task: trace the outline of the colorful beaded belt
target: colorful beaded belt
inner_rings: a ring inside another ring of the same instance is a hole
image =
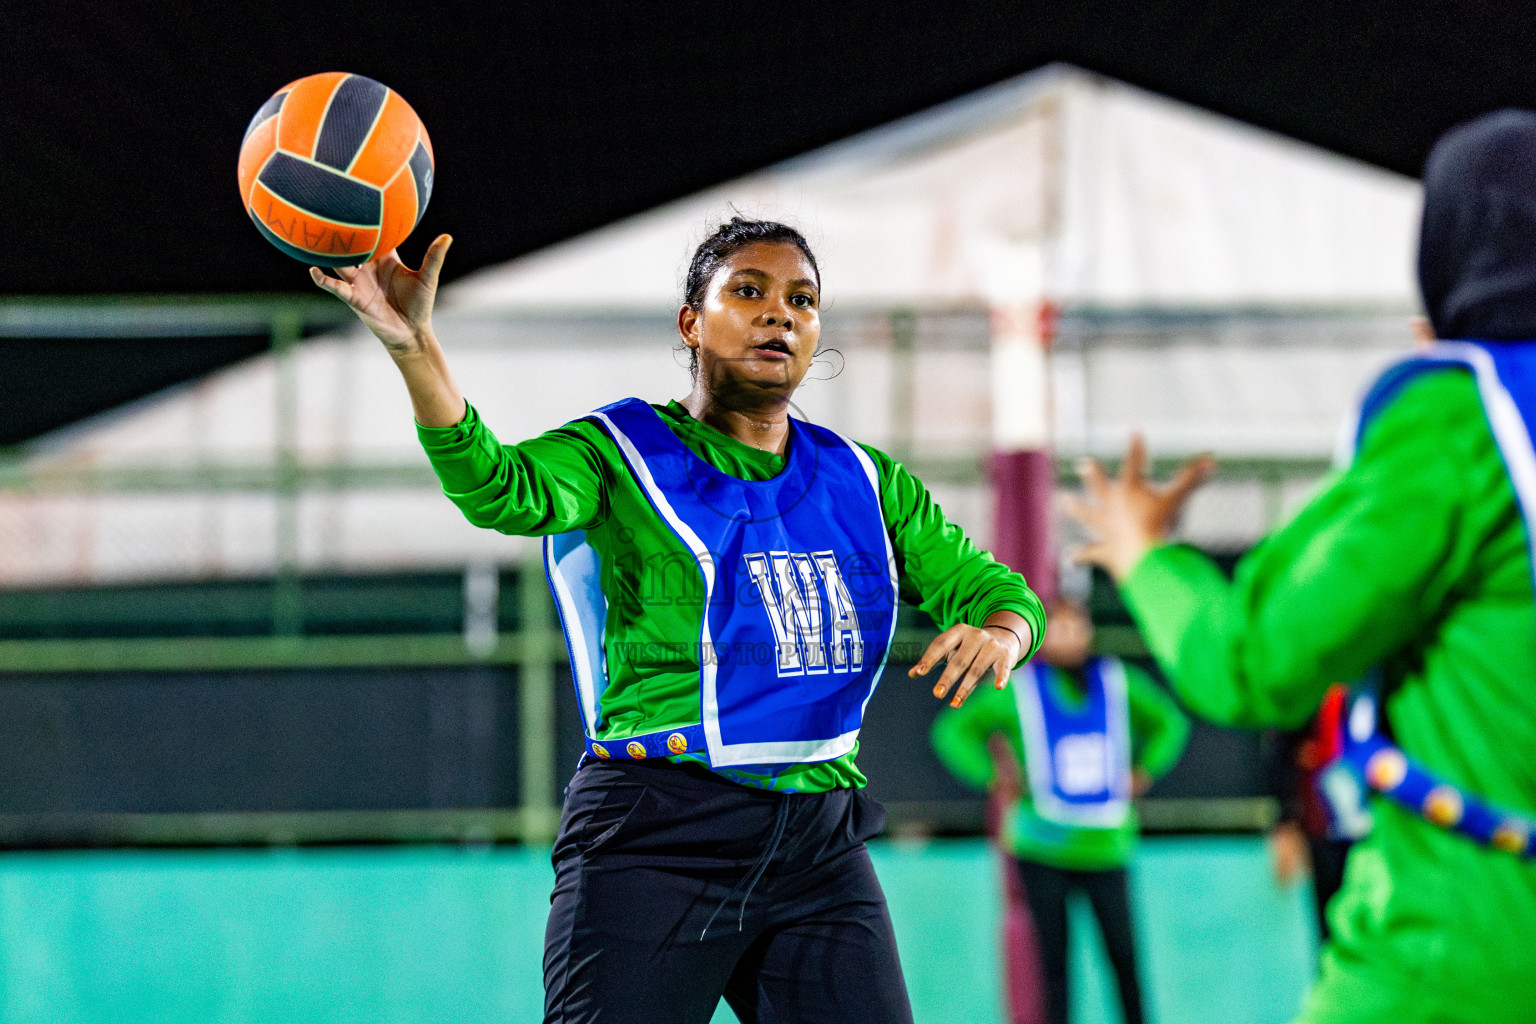
[[[1353,694],[1344,725],[1342,760],[1372,789],[1444,829],[1463,834],[1482,844],[1526,858],[1536,859],[1536,822],[1491,806],[1478,797],[1440,779],[1414,763],[1384,735],[1379,727],[1380,701],[1374,685]]]

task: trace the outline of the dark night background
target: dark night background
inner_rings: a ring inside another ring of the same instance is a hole
[[[1536,104],[1536,16],[1516,4],[1253,2],[1132,2],[778,5],[722,3],[428,5],[387,0],[351,5],[64,3],[5,5],[0,45],[0,237],[5,241],[0,296],[301,291],[310,287],[302,269],[263,242],[244,217],[234,189],[235,158],[245,123],[267,95],[291,79],[322,70],[350,70],[388,82],[415,106],[434,137],[439,176],[431,207],[403,254],[412,261],[435,232],[455,233],[450,277],[503,260],[1058,59],[1404,173],[1415,174],[1431,142],[1445,127],[1497,105]],[[6,342],[0,350],[10,370],[0,381],[0,442],[11,442],[253,353],[262,340]]]

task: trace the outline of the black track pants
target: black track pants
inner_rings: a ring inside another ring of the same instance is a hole
[[[570,785],[553,856],[556,877],[544,954],[545,1024],[707,1024],[723,995],[743,1024],[910,1024],[912,1018],[886,905],[863,842],[883,827],[884,812],[874,800],[856,789],[819,794],[774,794],[742,787],[689,765],[588,761]]]
[[[1037,935],[1046,1000],[1048,1024],[1066,1024],[1068,1017],[1067,955],[1068,951],[1067,896],[1073,888],[1085,893],[1099,924],[1118,985],[1125,1024],[1141,1024],[1143,1018],[1142,998],[1138,981],[1134,938],[1129,899],[1127,872],[1123,869],[1100,871],[1081,871],[1060,869],[1024,860],[1015,860]]]
[[[1307,840],[1311,859],[1315,907],[1321,940],[1326,941],[1332,936],[1326,915],[1327,905],[1341,888],[1350,841],[1308,836]]]

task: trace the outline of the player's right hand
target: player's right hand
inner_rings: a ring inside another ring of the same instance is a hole
[[[340,281],[327,276],[317,267],[310,267],[310,276],[319,287],[343,300],[382,342],[391,355],[398,359],[420,354],[427,348],[431,334],[431,319],[441,269],[452,238],[444,233],[434,240],[426,251],[420,271],[414,271],[404,265],[393,250],[378,260],[355,267],[333,268]]]
[[[977,627],[962,623],[948,628],[932,641],[919,662],[909,670],[909,677],[914,678],[927,674],[942,660],[947,667],[932,691],[936,698],[943,699],[954,689],[949,705],[954,708],[961,707],[987,670],[993,670],[996,689],[1005,688],[1013,665],[1021,658],[1020,637],[1014,628],[1005,626]],[[1028,630],[1027,624],[1020,619],[1020,628]]]

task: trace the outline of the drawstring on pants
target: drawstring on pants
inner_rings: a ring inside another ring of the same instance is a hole
[[[753,865],[746,876],[738,882],[717,907],[704,927],[699,941],[703,942],[714,921],[745,884],[746,890],[741,896],[738,920],[738,932],[743,931],[745,911],[751,895],[770,863],[782,839],[787,823],[790,800],[780,795],[774,824],[767,849]]]

